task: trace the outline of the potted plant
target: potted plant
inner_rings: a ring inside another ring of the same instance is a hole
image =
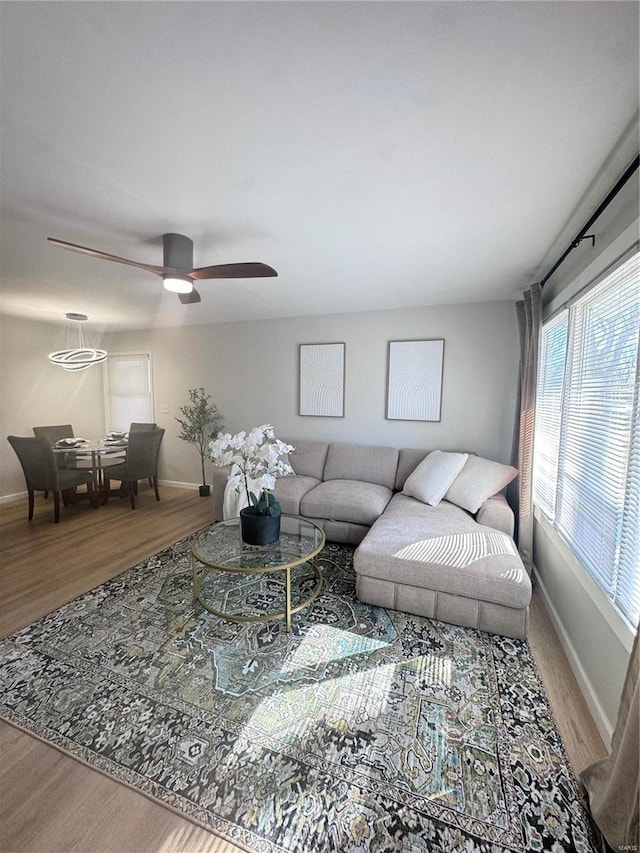
[[[275,438],[273,427],[269,423],[235,435],[227,434],[221,435],[209,444],[211,460],[218,466],[232,466],[229,481],[230,485],[238,491],[244,490],[247,506],[240,510],[242,537],[247,544],[258,545],[269,544],[279,538],[281,508],[272,491],[275,486],[276,476],[294,473],[291,465],[282,457],[295,448]]]
[[[181,428],[179,438],[195,446],[200,455],[202,472],[202,484],[199,488],[200,497],[210,496],[210,486],[206,484],[205,467],[205,460],[208,442],[223,429],[222,417],[215,403],[213,403],[203,387],[188,390],[190,403],[179,408],[183,418],[175,418]]]

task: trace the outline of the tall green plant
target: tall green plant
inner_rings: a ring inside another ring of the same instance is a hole
[[[204,464],[209,441],[217,435],[223,428],[222,416],[216,404],[211,401],[211,397],[205,391],[203,387],[188,390],[190,403],[179,408],[183,418],[174,418],[182,428],[178,438],[196,446],[201,458],[202,478],[202,484],[206,486],[205,468]]]

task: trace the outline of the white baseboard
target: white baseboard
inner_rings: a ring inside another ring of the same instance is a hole
[[[578,683],[579,687],[602,739],[607,747],[610,745],[614,727],[601,704],[591,682],[586,673],[578,655],[539,574],[534,565],[533,570],[537,585],[540,591],[542,600]]]
[[[26,490],[25,491],[13,494],[6,495],[0,496],[0,504],[9,502],[17,500],[21,498],[27,498],[28,494]]]
[[[179,488],[183,488],[191,490],[198,490],[201,484],[165,480],[158,480],[159,485],[164,485]]]
[[[192,483],[163,480],[159,480],[159,485],[164,485],[188,489],[191,490],[198,490],[200,485],[199,483]],[[26,490],[18,493],[0,496],[0,504],[7,503],[20,499],[26,499],[28,495]]]

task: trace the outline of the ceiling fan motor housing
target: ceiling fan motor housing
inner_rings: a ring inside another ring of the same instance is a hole
[[[193,241],[189,238],[183,235],[175,233],[168,233],[163,235],[163,265],[178,271],[190,271],[194,269],[193,258]]]

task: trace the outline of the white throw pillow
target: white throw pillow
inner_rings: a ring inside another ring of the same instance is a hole
[[[468,458],[468,454],[462,453],[444,452],[436,450],[431,452],[414,470],[406,480],[403,490],[403,494],[413,497],[424,503],[434,506],[439,503],[462,469]]]
[[[446,500],[472,513],[476,513],[487,499],[497,494],[517,476],[518,470],[510,465],[506,465],[470,454],[463,468],[445,495]]]

